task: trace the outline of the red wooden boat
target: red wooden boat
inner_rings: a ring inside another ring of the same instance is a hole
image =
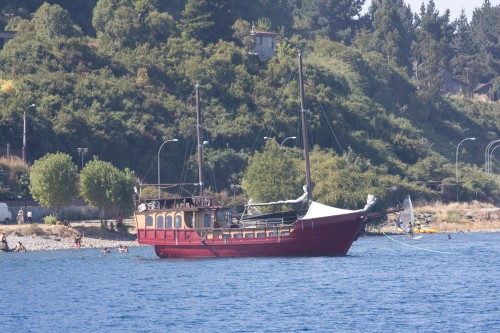
[[[303,93],[302,70],[302,59],[299,53],[299,73],[301,98],[302,128],[307,183],[302,200],[310,205],[305,215],[295,211],[286,213],[264,214],[246,217],[239,220],[234,219],[231,209],[219,206],[210,198],[204,195],[203,186],[201,128],[199,102],[199,85],[196,86],[196,103],[198,115],[198,161],[200,196],[184,198],[139,200],[135,214],[137,237],[140,244],[153,245],[158,256],[164,258],[232,257],[293,256],[329,256],[346,255],[352,244],[360,235],[368,221],[398,210],[369,213],[369,209],[375,201],[373,196],[364,208],[359,210],[347,210],[327,206],[313,201],[311,194],[311,180],[309,168],[309,154],[307,142],[307,131]]]

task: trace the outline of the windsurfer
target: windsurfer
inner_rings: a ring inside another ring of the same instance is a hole
[[[414,231],[413,228],[413,224],[410,223],[408,227],[408,231],[409,239],[413,239],[413,235]]]

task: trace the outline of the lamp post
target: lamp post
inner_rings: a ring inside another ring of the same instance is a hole
[[[158,172],[157,176],[158,182],[158,198],[159,200],[161,196],[160,181],[160,152],[162,148],[166,143],[171,142],[176,142],[179,140],[177,139],[170,139],[172,140],[167,140],[163,142],[158,151],[157,157],[158,161]]]
[[[83,158],[86,153],[87,155],[88,149],[89,148],[77,148],[78,154],[81,155],[81,167],[80,171],[83,170]]]
[[[233,191],[233,211],[236,212],[236,208],[235,193],[236,188],[241,188],[241,185],[237,185],[231,184],[230,187]]]
[[[465,138],[467,139],[463,139],[457,146],[456,153],[456,175],[457,193],[457,203],[458,201],[458,194],[459,190],[458,179],[458,159],[459,147],[462,143],[466,141],[471,140],[472,141],[477,139],[473,138]]]
[[[27,112],[30,107],[35,107],[35,104],[31,104],[24,110],[23,117],[23,141],[22,154],[23,162],[26,163],[27,163],[26,149],[27,123]]]
[[[500,142],[500,138],[489,143],[486,148],[485,153],[485,172],[488,173],[490,172],[489,163],[490,158],[490,154],[489,151],[493,144]]]

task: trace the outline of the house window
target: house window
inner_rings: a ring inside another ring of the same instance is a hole
[[[153,220],[154,222],[153,216],[149,215],[147,216],[146,217],[146,227],[153,227]]]
[[[256,36],[256,44],[258,45],[262,45],[262,36]]]
[[[157,216],[157,228],[163,228],[164,226],[164,217],[162,215],[158,215],[160,216]]]

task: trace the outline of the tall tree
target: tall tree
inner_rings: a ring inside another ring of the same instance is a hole
[[[409,68],[410,62],[410,58],[411,44],[414,38],[413,24],[412,19],[412,13],[410,7],[404,4],[403,0],[380,0],[372,2],[373,24],[374,31],[373,35],[374,39],[372,43],[377,50],[384,55],[388,63]]]
[[[471,24],[471,31],[473,42],[479,53],[473,72],[481,82],[487,82],[500,73],[500,5],[492,6],[489,0],[485,0],[481,8],[476,8],[473,13]]]
[[[453,53],[453,57],[451,61],[451,64],[454,76],[460,78],[470,86],[473,86],[475,81],[474,74],[471,70],[474,66],[476,59],[477,50],[473,42],[471,28],[469,24],[464,10],[462,10],[460,17],[456,20],[453,23],[455,30],[451,47]]]
[[[295,28],[306,35],[318,36],[330,39],[336,41],[343,41],[349,44],[354,34],[356,27],[356,17],[360,16],[361,10],[365,0],[297,0],[294,7],[295,17]]]
[[[226,40],[231,39],[232,33],[231,27],[235,20],[230,6],[228,0],[187,0],[181,19],[183,33],[184,37],[193,38],[201,41],[205,44],[217,42],[219,39]]]
[[[72,161],[71,155],[60,153],[48,154],[35,162],[32,167],[30,173],[30,190],[32,197],[42,205],[54,208],[57,214],[60,208],[67,205],[77,195],[76,174],[76,167]]]
[[[132,197],[134,182],[133,173],[129,170],[121,171],[115,167],[110,163],[95,159],[87,163],[80,176],[80,191],[83,198],[91,205],[99,209],[101,222],[102,224],[106,209],[114,207],[120,208],[123,210],[129,210],[132,205]]]
[[[443,70],[449,67],[449,61],[450,55],[449,48],[451,43],[452,33],[452,27],[449,22],[449,9],[442,15],[436,10],[434,0],[429,0],[427,7],[422,3],[420,14],[416,21],[416,31],[417,41],[412,46],[414,75],[422,92],[431,100],[436,100],[442,84],[442,74]]]
[[[247,195],[254,202],[272,202],[280,200],[294,199],[300,196],[303,181],[297,176],[300,172],[298,171],[297,162],[273,140],[267,140],[263,153],[256,153],[251,159],[242,181],[242,186]],[[278,212],[285,208],[281,205],[275,206],[265,206],[260,209],[264,212]]]

